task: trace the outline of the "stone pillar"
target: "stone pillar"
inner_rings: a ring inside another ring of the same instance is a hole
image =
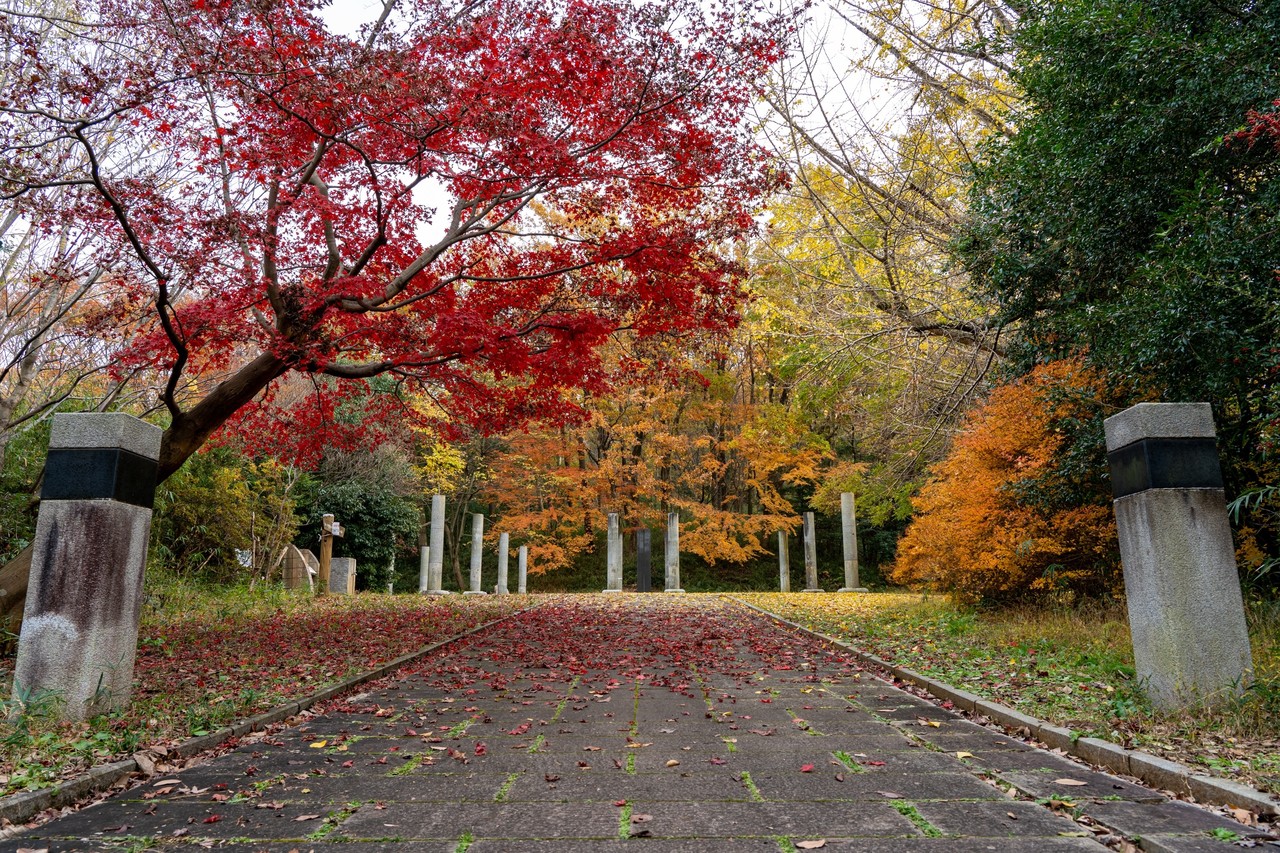
[[[498,575],[495,593],[502,595],[509,594],[508,581],[509,533],[503,532],[499,537],[497,564],[498,568]]]
[[[518,594],[527,594],[528,554],[528,547],[522,544],[518,549]]]
[[[356,559],[348,557],[332,557],[331,564],[328,592],[341,595],[351,595],[355,593]]]
[[[686,591],[681,588],[680,577],[679,534],[679,513],[673,512],[668,514],[668,521],[665,552],[665,592],[672,593],[682,593]]]
[[[779,582],[780,592],[790,593],[790,574],[789,551],[788,535],[786,531],[778,531],[777,535],[779,563]]]
[[[859,571],[855,506],[853,493],[846,492],[841,494],[842,542],[843,551],[844,585],[838,592],[867,592],[866,588],[861,587],[859,581]]]
[[[428,547],[428,583],[427,594],[437,595],[450,594],[442,589],[443,573],[445,506],[445,496],[437,494],[432,497],[429,540]]]
[[[1139,403],[1104,422],[1137,677],[1157,710],[1209,704],[1240,694],[1252,679],[1253,665],[1219,463],[1211,407],[1206,403],[1175,404]]]
[[[469,595],[486,595],[482,588],[482,571],[484,520],[484,515],[476,512],[473,516],[473,523],[470,564],[469,589],[463,593]]]
[[[126,706],[130,696],[136,652],[141,598],[162,432],[160,428],[121,413],[80,413],[54,415],[34,541],[28,587],[14,673],[13,699],[27,706],[46,700],[57,704],[58,715],[74,721]]]
[[[622,542],[618,517],[617,513],[608,513],[608,520],[606,546],[606,588],[603,593],[622,593]]]
[[[420,595],[426,593],[430,587],[429,578],[430,555],[429,540],[429,528],[425,525],[420,527],[418,540],[419,546],[419,580],[418,591]]]
[[[814,515],[811,511],[803,514],[803,542],[806,586],[804,592],[809,593],[824,592],[818,585],[817,574],[816,541]]]
[[[652,588],[651,557],[651,536],[649,528],[644,528],[637,531],[636,536],[636,566],[637,592],[650,592]]]

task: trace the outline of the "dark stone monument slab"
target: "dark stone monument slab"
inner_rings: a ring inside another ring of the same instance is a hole
[[[650,592],[652,587],[651,558],[651,541],[650,532],[647,528],[637,531],[636,536],[637,549],[636,566],[636,580],[638,592]]]

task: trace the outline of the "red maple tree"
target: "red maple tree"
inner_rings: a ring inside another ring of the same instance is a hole
[[[291,370],[348,381],[388,375],[446,400],[453,414],[479,421],[536,416],[558,407],[558,388],[602,385],[597,348],[620,328],[646,336],[722,328],[734,323],[739,273],[724,245],[750,229],[755,206],[777,179],[740,120],[759,79],[778,52],[788,24],[746,2],[707,10],[698,2],[635,3],[630,0],[385,0],[380,18],[353,36],[335,33],[321,20],[322,0],[68,0],[37,15],[0,14],[0,35],[17,58],[0,101],[0,192],[35,222],[74,223],[113,264],[112,285],[146,295],[155,324],[126,349],[121,364],[159,370],[171,423],[164,435],[160,478],[172,472],[215,431]],[[426,187],[451,200],[432,210]]]

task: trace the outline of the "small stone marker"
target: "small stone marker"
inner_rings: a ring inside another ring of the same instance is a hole
[[[437,494],[432,497],[429,541],[428,546],[428,583],[427,594],[436,595],[451,594],[442,589],[443,573],[445,506],[445,496]]]
[[[518,594],[527,594],[528,554],[528,547],[522,544],[518,549]]]
[[[476,512],[473,516],[473,525],[471,547],[469,589],[463,593],[469,595],[482,595],[486,594],[482,587],[482,572],[484,515]]]
[[[606,586],[603,593],[622,593],[622,543],[618,513],[608,513],[608,520],[606,546]]]
[[[803,540],[806,586],[804,593],[817,593],[824,591],[818,586],[817,573],[816,542],[814,515],[811,511],[803,514]]]
[[[283,581],[285,589],[301,589],[310,585],[308,574],[308,565],[301,551],[291,543],[287,543],[284,548],[283,571]]]
[[[868,592],[859,583],[859,572],[854,494],[846,492],[841,494],[842,538],[844,569],[844,586],[838,592]]]
[[[357,562],[355,558],[345,557],[332,557],[328,591],[333,594],[346,595],[353,595],[355,591],[356,569]]]
[[[429,556],[430,551],[429,544],[429,530],[424,527],[419,530],[419,581],[418,590],[420,595],[427,592],[429,588],[429,567],[430,563]]]
[[[1206,403],[1174,404],[1144,403],[1132,407],[1104,421],[1137,678],[1158,711],[1211,704],[1239,695],[1252,680],[1253,665],[1221,475],[1211,407]]]
[[[651,555],[651,536],[649,528],[644,528],[637,531],[636,536],[636,576],[637,592],[651,592],[652,588]]]
[[[504,532],[499,535],[498,554],[498,576],[494,594],[504,595],[509,594],[508,581],[509,533]]]
[[[29,581],[13,679],[13,698],[24,707],[46,698],[59,704],[59,715],[72,721],[126,706],[130,696],[136,652],[142,588],[162,433],[162,429],[122,413],[78,413],[54,415],[32,555]]]
[[[777,535],[779,563],[779,582],[780,592],[790,593],[790,568],[788,535],[786,531],[778,531]]]
[[[680,582],[679,531],[679,513],[673,512],[668,515],[665,555],[665,592],[672,593],[683,593]]]

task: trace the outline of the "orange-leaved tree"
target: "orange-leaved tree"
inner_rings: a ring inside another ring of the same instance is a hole
[[[1073,359],[1040,365],[1021,380],[995,388],[986,403],[975,410],[947,456],[938,464],[913,504],[917,513],[901,540],[891,577],[894,582],[952,592],[967,600],[997,600],[1069,591],[1095,594],[1110,589],[1117,581],[1118,550],[1114,521],[1097,460],[1086,466],[1067,466],[1060,457],[1067,424],[1100,424],[1104,401],[1110,396],[1105,378]],[[1092,481],[1084,486],[1062,482],[1071,477]],[[1070,500],[1044,498],[1051,493],[1073,495]]]

